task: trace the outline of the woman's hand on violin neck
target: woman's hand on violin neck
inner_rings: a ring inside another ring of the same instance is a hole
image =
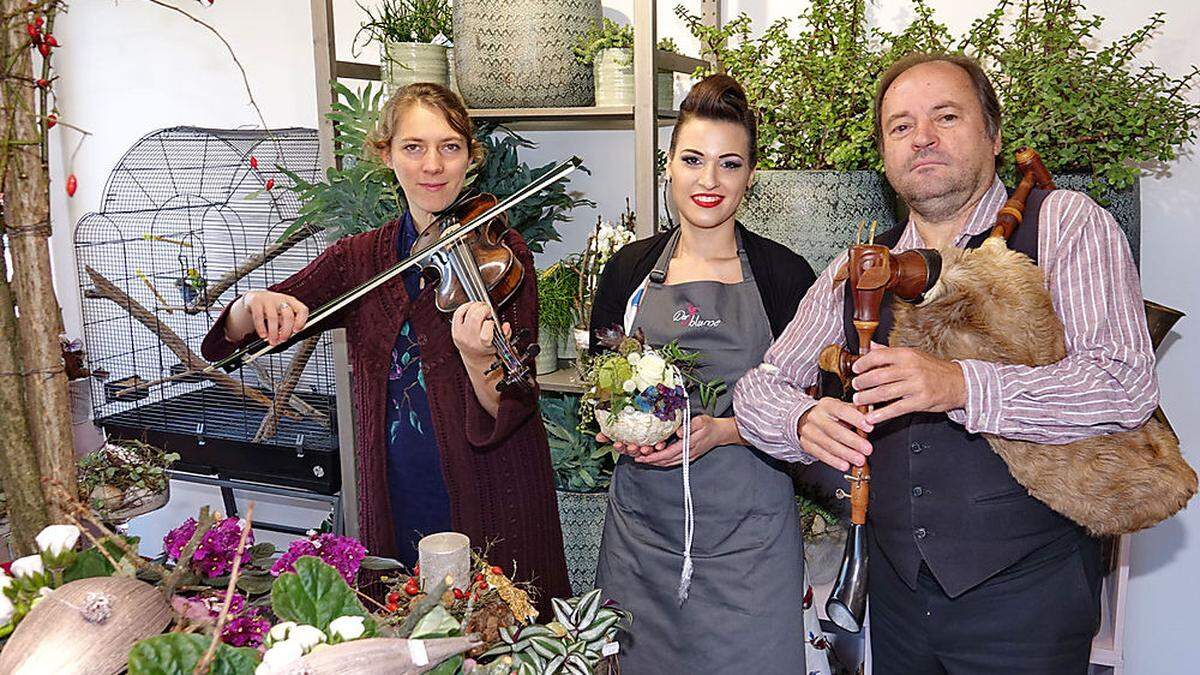
[[[495,326],[489,306],[482,302],[469,302],[459,307],[452,316],[452,338],[466,365],[482,364],[486,367],[492,363],[496,350],[492,342]],[[505,322],[502,327],[505,336],[511,335],[511,326]]]
[[[303,329],[309,316],[309,310],[306,305],[293,296],[265,290],[249,291],[236,300],[227,319],[226,338],[232,342],[239,342],[252,332],[273,346],[285,341]]]

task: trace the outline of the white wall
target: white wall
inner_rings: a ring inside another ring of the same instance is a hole
[[[60,118],[93,132],[66,169],[79,136],[60,126],[53,133],[53,256],[68,335],[79,335],[78,297],[71,243],[72,225],[85,213],[96,210],[106,177],[121,156],[140,136],[160,128],[183,124],[229,127],[259,124],[248,103],[239,74],[221,43],[199,26],[175,14],[137,0],[103,2],[76,0],[55,31],[64,45],[57,56]],[[1191,154],[1173,165],[1167,175],[1143,180],[1143,285],[1147,297],[1188,312],[1162,350],[1160,372],[1163,404],[1181,437],[1188,459],[1200,466],[1200,418],[1194,414],[1200,399],[1200,324],[1196,290],[1200,285],[1200,268],[1194,261],[1195,218],[1200,212],[1200,165]],[[1195,638],[1200,592],[1192,574],[1200,568],[1200,508],[1194,508],[1134,539],[1132,581],[1128,607],[1127,660],[1131,675],[1195,672],[1198,653]],[[213,23],[232,45],[246,69],[255,95],[269,126],[316,125],[308,3],[303,0],[220,1],[212,7],[176,0],[178,5]],[[548,132],[529,135],[543,145],[525,156],[531,164],[550,162],[572,153],[583,156],[594,174],[573,179],[573,184],[599,203],[598,209],[577,211],[576,224],[562,227],[566,243],[550,246],[542,260],[548,262],[578,247],[597,214],[614,219],[632,192],[632,133],[607,131],[582,133]],[[1089,9],[1110,18],[1100,37],[1108,39],[1141,24],[1153,11],[1166,10],[1169,21],[1144,57],[1177,74],[1200,61],[1200,18],[1192,0],[1088,0]],[[220,504],[214,491],[178,485],[171,507],[135,522],[132,531],[144,535],[152,551],[166,529],[205,503]],[[793,12],[797,3],[787,0],[727,0],[723,5],[726,18],[745,10],[758,25]],[[995,3],[930,0],[940,20],[958,32]],[[347,59],[359,16],[352,0],[335,0],[339,58]],[[315,525],[322,513],[293,504],[260,501],[260,515]],[[687,52],[696,45],[674,18],[671,0],[659,2],[659,33],[674,37]],[[874,13],[885,25],[894,25],[911,15],[907,0],[878,0]],[[632,15],[633,0],[606,3],[605,14],[620,21]],[[73,199],[66,199],[61,186],[68,170],[76,172],[80,188]],[[359,60],[376,61],[370,49]],[[683,3],[698,12],[699,0]]]

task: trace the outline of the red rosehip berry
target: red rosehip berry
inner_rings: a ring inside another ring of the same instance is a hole
[[[396,612],[398,609],[398,603],[393,603],[389,602],[386,606],[387,612]]]
[[[57,117],[54,113],[47,116],[47,128],[53,128],[57,123]]]
[[[60,46],[58,42],[54,36],[50,34],[46,34],[44,38],[45,43],[52,47],[56,47]]]
[[[398,603],[400,599],[400,594],[394,591],[387,593],[386,600],[388,604]]]
[[[457,600],[461,600],[465,598],[465,594],[463,590],[459,588],[454,588],[453,591],[454,598]]]
[[[501,567],[499,566],[493,566],[490,571],[494,575],[503,575],[503,571]]]
[[[39,32],[38,28],[35,24],[31,23],[27,23],[26,28],[27,34],[31,37],[37,38],[39,36]]]
[[[51,46],[47,43],[43,42],[39,44],[38,43],[37,48],[40,54],[44,57],[48,57],[51,52]]]
[[[45,89],[49,87],[49,81],[43,78],[39,78],[36,82],[36,85],[40,88]]]
[[[484,575],[481,573],[477,573],[474,577],[475,582],[480,582],[484,581]]]
[[[34,22],[36,27],[40,29],[44,24],[44,19],[41,17],[37,17]]]

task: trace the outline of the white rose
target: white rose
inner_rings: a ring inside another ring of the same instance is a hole
[[[666,364],[665,360],[660,356],[654,353],[642,354],[636,367],[638,377],[648,382],[647,387],[661,381]]]
[[[636,366],[640,360],[641,356],[638,352],[632,352],[626,356],[626,361],[632,366]]]
[[[81,533],[80,529],[74,525],[68,524],[64,525],[51,525],[44,528],[35,538],[40,551],[48,553],[55,557],[61,556],[64,551],[73,549],[79,538]]]
[[[42,574],[44,571],[43,563],[40,555],[30,555],[18,559],[13,562],[10,568],[14,577],[20,578],[21,577]]]
[[[299,625],[292,629],[286,642],[295,642],[300,645],[303,651],[307,652],[315,645],[326,641],[326,634],[314,626],[306,625]]]
[[[628,393],[632,393],[636,390],[635,379],[629,379],[623,382],[622,388],[624,392]]]
[[[0,594],[0,625],[8,624],[12,618],[15,610],[14,606],[7,596]]]
[[[255,671],[255,675],[270,675],[284,671],[303,656],[304,650],[299,642],[292,640],[285,640],[274,645],[263,654],[262,661]]]
[[[13,579],[1,570],[0,571],[0,594],[2,594],[4,590],[13,584]]]
[[[342,616],[329,623],[329,630],[331,635],[342,641],[356,640],[365,633],[364,617],[358,616]]]
[[[290,631],[298,625],[294,622],[290,621],[286,621],[272,626],[269,632],[269,641],[273,643],[276,642],[281,642],[287,639]]]

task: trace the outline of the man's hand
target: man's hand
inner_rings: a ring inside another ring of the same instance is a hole
[[[866,463],[866,456],[872,452],[871,444],[856,433],[855,428],[869,433],[873,428],[867,417],[851,404],[829,397],[821,399],[800,418],[797,425],[797,432],[803,450],[816,459],[841,471],[848,471],[851,465],[862,466]]]
[[[893,348],[874,344],[869,352],[854,363],[853,371],[858,374],[851,383],[855,390],[854,404],[861,405],[887,404],[866,414],[866,421],[873,425],[913,412],[943,412],[964,407],[966,402],[966,383],[961,367],[953,362],[940,359],[918,350],[909,348]]]

